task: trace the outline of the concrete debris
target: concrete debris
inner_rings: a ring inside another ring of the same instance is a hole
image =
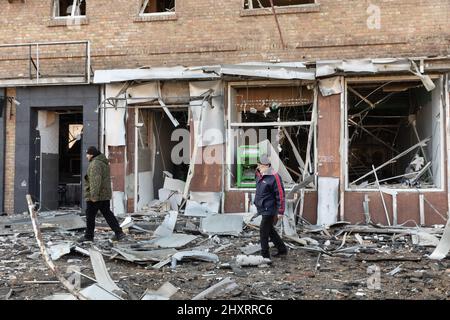
[[[248,255],[237,255],[236,258],[236,265],[239,266],[255,266],[266,265],[271,263],[271,260],[267,258],[263,258],[262,256]]]
[[[223,235],[229,235],[238,236],[242,232],[243,226],[243,217],[239,215],[215,214],[202,219],[201,222],[201,227],[202,231],[208,234],[212,235],[216,234]]]
[[[28,259],[35,260],[39,258],[40,256],[40,252],[35,252],[27,256]]]
[[[68,300],[82,299],[95,300],[172,300],[176,294],[177,299],[204,299],[226,298],[251,299],[311,299],[335,297],[339,299],[380,298],[397,298],[400,291],[404,297],[427,298],[426,293],[417,286],[432,284],[442,292],[433,295],[437,297],[447,297],[449,273],[448,262],[425,259],[444,236],[444,226],[424,227],[386,226],[370,223],[366,225],[352,225],[347,222],[338,222],[321,226],[310,225],[306,220],[292,226],[297,235],[288,235],[283,227],[281,234],[290,251],[284,260],[269,260],[260,256],[258,217],[254,218],[254,213],[218,214],[212,213],[205,217],[188,216],[172,209],[166,198],[166,206],[159,199],[149,204],[147,209],[122,218],[122,227],[128,227],[128,241],[111,244],[108,240],[111,232],[102,217],[98,217],[94,247],[72,244],[79,235],[53,226],[44,226],[43,241],[48,249],[50,262],[57,258],[61,274],[72,286],[83,289],[72,292],[66,287],[68,293],[51,295],[63,280],[48,271],[34,241],[26,232],[0,236],[0,282],[5,284],[0,291],[0,297],[9,295],[9,299],[26,299],[30,298]],[[189,197],[205,205],[210,200],[219,199],[215,193],[191,193]],[[316,290],[299,290],[310,284],[311,280],[320,278],[326,286]],[[392,280],[392,290],[385,291],[384,280],[379,291],[379,274]],[[95,277],[83,271],[90,268],[89,262],[94,269]],[[42,218],[66,216],[53,213]],[[271,262],[284,268],[269,268]],[[381,269],[373,268],[372,263],[377,263]],[[228,278],[231,273],[236,279],[232,280]],[[64,256],[71,251],[70,259]],[[390,267],[390,260],[397,264]],[[231,221],[237,221],[238,229]],[[273,254],[273,244],[269,243]],[[180,193],[169,191],[175,195]]]
[[[172,262],[171,267],[172,269],[176,268],[177,264],[177,262],[181,261],[185,259],[192,259],[204,261],[209,262],[214,262],[214,263],[219,261],[219,257],[216,255],[211,253],[195,250],[191,250],[193,251],[187,251],[179,252],[173,255],[172,258]]]
[[[222,297],[226,294],[230,292],[231,292],[239,287],[231,278],[227,277],[218,283],[209,288],[192,298],[192,300],[213,299],[215,298]]]

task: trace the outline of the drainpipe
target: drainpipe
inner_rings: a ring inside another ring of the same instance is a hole
[[[138,128],[139,118],[139,111],[138,106],[134,108],[135,117],[134,132],[135,132],[134,143],[134,194],[134,212],[137,212],[138,198],[138,176],[139,172],[138,163],[138,139],[139,131],[138,133],[139,127]]]
[[[1,123],[0,124],[1,129],[0,134],[1,134],[0,138],[2,143],[0,150],[0,164],[1,162],[0,181],[1,191],[0,198],[0,214],[4,214],[4,205],[5,183],[5,164],[6,142],[6,110],[7,102],[6,93],[6,89],[3,89],[0,93],[0,102],[4,104],[0,106],[0,112],[2,115],[0,118]]]

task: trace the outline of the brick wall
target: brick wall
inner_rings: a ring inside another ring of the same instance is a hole
[[[0,43],[19,43],[43,41],[91,40],[94,69],[173,65],[193,65],[219,63],[233,63],[278,58],[282,61],[345,58],[436,55],[450,53],[450,2],[446,0],[425,1],[421,0],[320,0],[320,5],[315,10],[285,14],[280,11],[279,22],[287,48],[283,49],[280,44],[280,37],[273,16],[269,14],[259,15],[242,15],[242,0],[231,0],[218,2],[214,0],[176,0],[176,17],[158,21],[138,21],[143,19],[136,19],[140,0],[87,0],[87,20],[81,25],[61,25],[51,21],[51,0],[29,0],[24,3],[17,1],[12,2],[0,1],[2,37]],[[368,9],[370,4],[378,6],[381,14],[380,29],[369,29],[367,22],[370,15]],[[9,58],[0,52],[0,60]]]
[[[6,111],[4,115],[6,119],[6,139],[5,162],[5,191],[4,189],[5,212],[8,214],[14,213],[14,194],[15,152],[15,122],[16,106],[9,103],[7,103]],[[6,95],[10,97],[16,97],[16,90],[12,88],[6,89]]]

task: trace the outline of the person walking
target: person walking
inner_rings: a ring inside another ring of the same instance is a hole
[[[278,251],[272,256],[285,256],[287,253],[287,248],[275,229],[274,226],[283,215],[285,210],[285,193],[283,183],[279,175],[275,172],[271,166],[270,159],[267,154],[263,154],[259,157],[257,169],[255,174],[256,182],[256,194],[254,202],[257,209],[258,215],[262,215],[260,230],[261,256],[270,259],[269,244],[269,240],[273,242]]]
[[[87,225],[84,236],[79,239],[79,242],[89,242],[94,240],[95,220],[98,211],[101,212],[108,224],[115,234],[111,239],[113,241],[119,241],[125,238],[126,236],[122,230],[116,218],[110,209],[110,202],[112,195],[109,162],[105,155],[99,152],[96,147],[91,146],[87,149],[86,156],[89,162],[87,173],[84,177],[84,195],[87,207],[86,210],[86,223]]]

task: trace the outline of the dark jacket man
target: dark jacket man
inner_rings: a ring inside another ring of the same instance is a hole
[[[255,174],[256,180],[256,193],[254,203],[256,206],[258,214],[262,215],[260,227],[260,233],[261,253],[264,258],[270,258],[269,247],[269,240],[273,242],[278,251],[274,256],[287,255],[287,248],[273,226],[284,213],[285,209],[285,194],[283,184],[279,175],[271,167],[270,158],[264,154],[260,156],[258,163],[258,167]]]
[[[93,201],[100,201],[111,200],[112,195],[109,164],[107,158],[101,153],[96,156],[92,158],[89,164],[85,177],[85,199]]]
[[[93,241],[94,237],[95,223],[96,216],[99,210],[115,234],[110,240],[118,241],[126,237],[110,208],[110,200],[112,196],[109,164],[107,158],[91,145],[86,152],[86,156],[89,161],[89,165],[84,180],[85,183],[84,194],[87,206],[86,211],[86,219],[87,225],[85,235],[79,239],[80,242]]]

